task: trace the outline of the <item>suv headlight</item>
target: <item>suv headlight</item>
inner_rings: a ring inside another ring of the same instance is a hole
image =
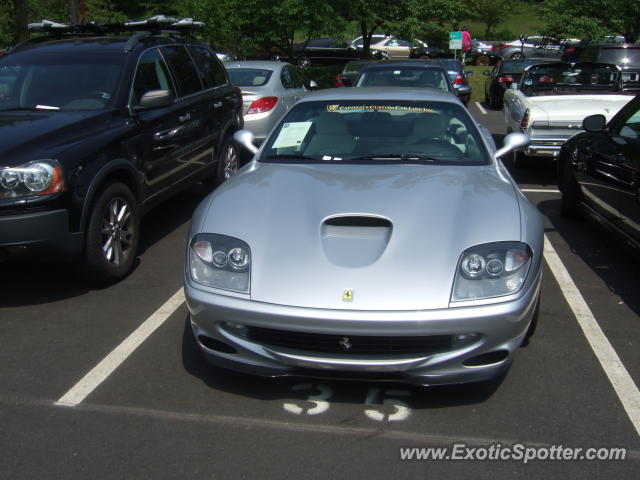
[[[250,278],[251,256],[249,246],[243,241],[236,238],[224,235],[203,233],[195,236],[192,240],[189,247],[189,260],[190,274],[193,281],[208,286],[248,294],[250,290]]]
[[[531,263],[532,251],[529,246],[521,242],[498,242],[480,245],[468,249],[461,255],[456,272],[452,296],[452,302],[490,298],[515,294],[521,289],[525,282]]]
[[[0,169],[0,198],[14,198],[43,195],[62,192],[65,190],[65,185],[63,171],[59,163],[55,160],[49,159],[39,160],[29,162],[20,166]]]

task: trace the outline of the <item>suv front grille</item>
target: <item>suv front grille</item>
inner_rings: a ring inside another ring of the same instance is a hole
[[[301,351],[336,354],[393,355],[412,354],[429,355],[451,350],[453,346],[453,336],[449,335],[421,336],[381,336],[339,335],[323,334],[277,330],[258,327],[247,327],[247,339],[264,346],[282,347]]]

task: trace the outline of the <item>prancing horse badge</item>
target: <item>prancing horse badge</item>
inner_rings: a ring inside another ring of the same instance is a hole
[[[352,302],[353,300],[353,290],[349,289],[344,289],[343,292],[343,301],[346,302]]]

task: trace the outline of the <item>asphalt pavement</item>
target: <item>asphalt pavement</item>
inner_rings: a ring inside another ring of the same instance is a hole
[[[553,162],[543,161],[511,172],[525,194],[544,213],[547,244],[538,330],[528,346],[521,349],[506,376],[494,385],[421,388],[398,384],[305,379],[262,379],[211,368],[198,352],[187,325],[187,311],[180,294],[186,234],[192,210],[208,194],[203,187],[184,193],[158,207],[142,220],[143,244],[135,271],[121,283],[101,290],[88,287],[66,265],[0,264],[0,479],[293,478],[477,478],[597,478],[636,479],[640,470],[640,406],[637,386],[640,382],[640,262],[628,248],[592,221],[562,219]],[[511,460],[481,459],[481,453],[519,446],[542,456],[550,448],[622,448],[627,454],[625,460]],[[401,459],[412,448],[459,448],[474,459]],[[506,132],[502,113],[471,103],[470,110],[500,141]]]

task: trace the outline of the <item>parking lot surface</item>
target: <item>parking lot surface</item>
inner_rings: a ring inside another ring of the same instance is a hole
[[[121,283],[102,289],[90,288],[64,265],[1,263],[0,305],[0,478],[324,478],[459,478],[464,475],[474,478],[636,478],[640,467],[640,406],[637,386],[640,382],[640,261],[630,250],[592,221],[562,219],[553,163],[545,161],[511,173],[523,190],[544,215],[547,247],[538,330],[528,346],[521,348],[511,369],[497,385],[420,388],[397,384],[292,378],[274,380],[251,377],[211,368],[201,357],[188,328],[187,310],[181,296],[184,245],[191,212],[207,193],[203,187],[184,193],[155,209],[143,221],[141,255],[133,273]],[[488,459],[402,460],[403,448],[464,446],[468,452],[515,445],[538,450],[554,446],[577,448],[625,448],[625,460],[494,460]],[[501,113],[470,105],[473,115],[500,140],[506,133]]]

